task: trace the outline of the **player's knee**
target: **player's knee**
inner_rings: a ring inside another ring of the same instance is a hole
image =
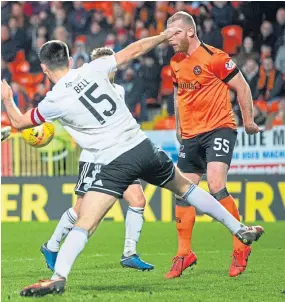
[[[140,194],[139,194],[135,196],[133,196],[133,198],[129,201],[129,205],[132,207],[137,207],[144,208],[146,204],[146,200],[144,195],[142,193]]]

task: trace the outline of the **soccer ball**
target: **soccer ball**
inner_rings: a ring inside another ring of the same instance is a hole
[[[22,135],[27,144],[31,146],[36,148],[40,148],[45,146],[49,144],[53,138],[55,131],[55,126],[51,123],[44,123],[41,125],[37,126],[33,128],[27,129],[22,131]]]

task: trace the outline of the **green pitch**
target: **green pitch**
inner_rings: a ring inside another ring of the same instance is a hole
[[[217,223],[198,223],[194,229],[193,248],[198,257],[198,264],[194,270],[186,270],[182,277],[174,280],[164,280],[164,275],[170,267],[170,260],[176,251],[176,232],[174,223],[145,223],[138,250],[144,260],[154,264],[155,270],[148,272],[141,272],[120,267],[119,261],[123,247],[124,231],[124,224],[107,221],[102,223],[94,237],[91,238],[86,248],[77,261],[69,277],[68,285],[63,296],[48,296],[39,299],[52,302],[61,301],[75,302],[82,301],[171,301],[175,302],[194,301],[204,302],[209,301],[263,301],[267,302],[280,301],[285,301],[285,223],[261,223],[265,228],[266,233],[260,241],[253,245],[253,252],[250,258],[248,268],[244,274],[234,279],[227,277],[230,262],[231,244],[231,237],[227,230]],[[31,223],[2,223],[2,301],[21,301],[31,299],[19,297],[19,292],[23,287],[41,279],[50,277],[51,273],[46,267],[42,256],[39,251],[41,244],[48,238],[57,222],[42,223],[35,222]]]

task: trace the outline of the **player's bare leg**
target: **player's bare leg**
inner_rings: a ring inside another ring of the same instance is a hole
[[[196,211],[194,207],[189,205],[189,203],[185,201],[180,197],[176,195],[176,206],[175,210],[176,218],[176,225],[178,240],[178,248],[176,256],[172,260],[172,265],[169,272],[164,277],[168,279],[179,277],[185,269],[194,266],[197,262],[197,258],[194,252],[192,251],[191,242],[193,228],[195,223]],[[198,185],[203,174],[189,173],[183,173],[184,176],[195,184]]]
[[[117,198],[106,194],[92,191],[88,191],[85,195],[81,204],[79,218],[75,226],[68,235],[59,252],[55,266],[55,271],[51,279],[47,280],[41,280],[40,282],[24,288],[21,292],[21,296],[41,296],[53,293],[61,293],[63,292],[68,275],[75,261],[84,248],[90,236],[94,233],[102,219],[115,202]]]
[[[209,162],[207,166],[207,174],[208,186],[212,196],[220,202],[236,219],[240,221],[240,217],[238,209],[232,196],[228,192],[226,188],[227,175],[228,171],[228,165],[222,162]],[[251,247],[246,245],[241,242],[233,235],[233,247],[232,262],[229,270],[229,274],[232,278],[240,274],[246,269],[247,263],[248,258],[251,252]]]
[[[129,203],[129,207],[126,215],[125,228],[125,237],[124,250],[120,262],[122,266],[144,271],[145,270],[151,270],[155,267],[151,264],[147,263],[140,259],[140,258],[136,251],[136,246],[138,241],[140,237],[143,224],[143,214],[146,202],[146,201],[141,184],[136,184],[136,183],[129,186],[127,190],[124,193],[123,198]]]
[[[208,193],[195,185],[190,181],[184,177],[177,167],[175,170],[175,177],[169,182],[164,186],[188,202],[201,212],[210,216],[214,218],[218,221],[225,225],[231,232],[234,235],[242,242],[247,245],[250,245],[253,241],[257,241],[264,232],[263,228],[259,226],[253,227],[248,227],[241,223],[230,214],[217,200]],[[184,261],[180,261],[180,270],[182,273],[183,262]]]

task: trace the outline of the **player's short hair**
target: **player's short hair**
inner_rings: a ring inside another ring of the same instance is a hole
[[[189,14],[183,11],[179,11],[177,12],[167,20],[167,25],[168,25],[178,20],[182,20],[184,24],[186,24],[192,26],[194,29],[196,34],[196,24],[192,16]]]
[[[61,41],[57,40],[53,40],[45,43],[41,48],[39,53],[39,57],[40,61],[44,64],[51,70],[59,69],[64,68],[69,66],[69,50],[67,44]]]
[[[91,59],[92,61],[101,57],[106,56],[110,56],[115,54],[114,50],[108,47],[103,47],[99,48],[96,48],[92,50],[91,55]]]

